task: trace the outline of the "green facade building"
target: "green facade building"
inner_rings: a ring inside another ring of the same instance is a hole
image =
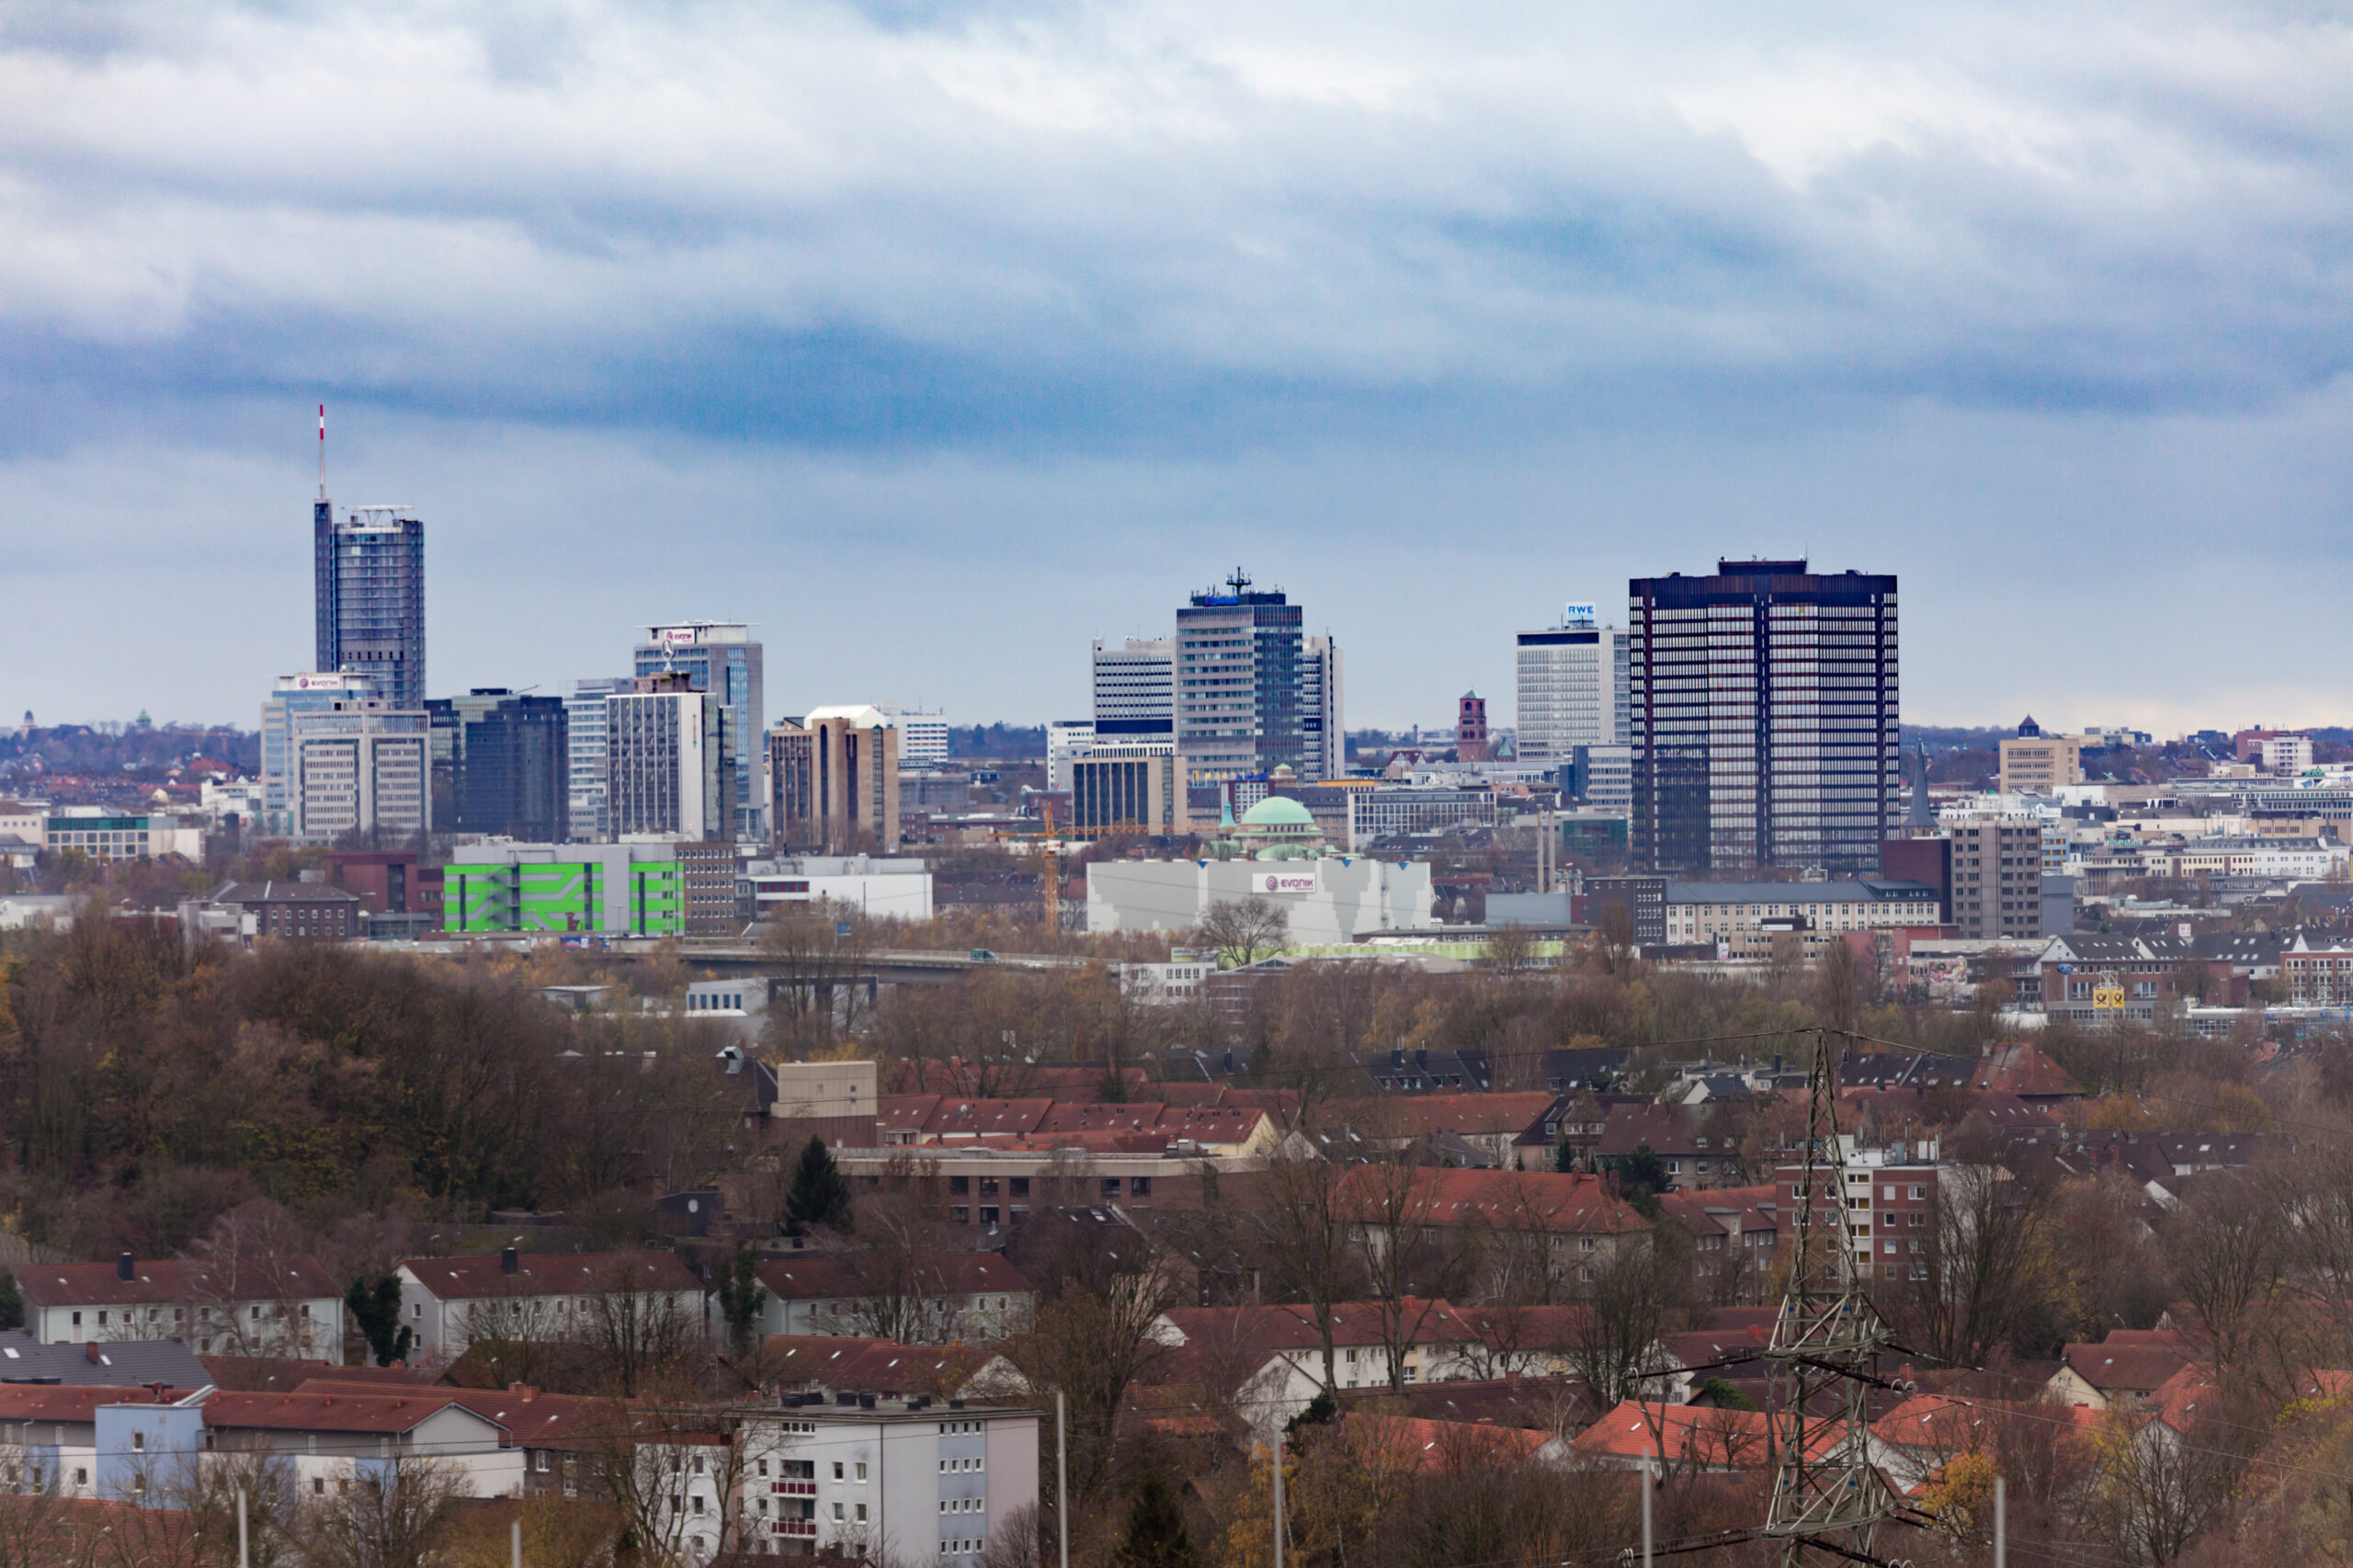
[[[594,934],[612,936],[684,936],[688,906],[684,869],[670,843],[608,845],[505,845],[475,846],[461,852],[469,858],[448,866],[444,874],[444,926],[456,934]]]

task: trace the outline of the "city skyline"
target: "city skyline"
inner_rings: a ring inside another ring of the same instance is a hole
[[[1383,16],[1120,5],[1115,26],[996,7],[574,9],[539,22],[322,6],[110,12],[0,33],[19,263],[0,275],[0,489],[17,592],[0,645],[0,700],[50,716],[248,721],[252,694],[308,660],[296,518],[313,483],[315,404],[328,404],[331,493],[413,503],[431,527],[432,687],[540,688],[610,672],[629,628],[679,614],[761,623],[782,711],[857,687],[959,714],[1041,721],[1084,711],[1086,642],[1157,631],[1169,594],[1235,560],[1297,596],[1349,653],[1349,710],[1363,725],[1434,722],[1462,689],[1509,690],[1508,626],[1689,559],[1800,554],[1900,575],[1907,583],[1911,714],[1942,722],[2328,723],[2353,710],[2319,673],[2353,650],[2336,613],[2353,494],[2353,163],[2336,107],[2353,28],[2291,11],[2076,13],[2029,28],[2000,6],[1777,18],[1435,8]],[[804,585],[859,580],[887,561],[894,636],[863,642],[862,606]],[[523,648],[499,636],[518,591],[565,604],[563,623]],[[2252,608],[2305,636],[2295,661],[2243,631]],[[231,609],[233,630],[185,656],[197,608]],[[2148,636],[2152,610],[2190,619],[2188,635]]]

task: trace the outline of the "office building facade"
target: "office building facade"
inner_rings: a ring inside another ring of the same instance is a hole
[[[290,836],[295,832],[295,774],[292,727],[297,715],[330,710],[338,702],[382,696],[373,676],[348,672],[296,673],[279,677],[260,712],[261,802],[253,825],[261,837]]]
[[[426,694],[426,653],[424,528],[411,507],[365,506],[350,510],[343,523],[334,521],[332,503],[323,496],[314,505],[314,569],[316,668],[321,672],[353,672],[372,677],[380,696],[402,710],[421,708]]]
[[[647,638],[633,650],[633,675],[642,676],[666,673],[685,673],[694,691],[713,694],[733,715],[733,733],[745,742],[765,733],[763,645],[750,637],[748,623],[695,622],[649,626]],[[752,744],[743,743],[733,756],[735,777],[732,793],[736,814],[728,829],[736,837],[760,837],[763,811],[768,793],[761,775],[762,760]]]
[[[769,731],[767,750],[771,785],[770,812],[775,841],[779,850],[833,855],[892,852],[900,838],[899,733],[878,709],[864,704],[819,707],[797,722],[786,722]]]
[[[558,842],[568,836],[570,784],[567,702],[559,697],[510,696],[464,725],[463,766],[459,777],[457,830],[532,842]]]
[[[1629,653],[1625,631],[1599,624],[1593,605],[1572,605],[1559,627],[1518,633],[1517,651],[1516,756],[1519,761],[1551,767],[1568,761],[1574,747],[1582,745],[1621,745],[1629,744]]]
[[[1303,783],[1325,778],[1344,746],[1339,712],[1340,674],[1338,651],[1329,638],[1308,639],[1303,632],[1303,611],[1279,592],[1254,592],[1250,579],[1238,572],[1223,585],[1195,594],[1177,613],[1172,669],[1175,741],[1192,784],[1215,784],[1290,767]]]
[[[1893,575],[1813,574],[1805,561],[1724,561],[1712,576],[1636,579],[1630,583],[1628,642],[1633,776],[1631,856],[1638,871],[1729,872],[1754,867],[1819,868],[1834,875],[1872,875],[1902,808],[1896,578]]]
[[[614,836],[653,833],[697,840],[731,840],[736,817],[734,791],[740,773],[734,762],[734,710],[710,693],[692,690],[683,671],[635,677],[632,691],[607,698],[608,809]]]
[[[608,801],[608,698],[634,689],[630,677],[599,677],[574,681],[565,699],[568,782],[567,837],[584,843],[606,843],[613,838]]]
[[[1303,638],[1302,690],[1302,744],[1312,764],[1301,776],[1316,779],[1338,779],[1346,775],[1346,742],[1342,697],[1343,678],[1341,654],[1335,639],[1322,634]]]
[[[404,710],[380,699],[346,699],[322,710],[299,711],[290,717],[291,837],[302,843],[333,843],[353,835],[378,845],[412,839],[432,828],[427,722],[423,710]]]
[[[1160,836],[1182,835],[1190,830],[1180,760],[1172,744],[1102,744],[1083,750],[1067,761],[1071,799],[1070,828],[1074,835],[1089,839],[1127,834]]]
[[[1095,735],[1102,740],[1127,743],[1172,742],[1175,734],[1173,689],[1175,639],[1129,640],[1120,647],[1108,647],[1098,638],[1093,644],[1092,678]]]

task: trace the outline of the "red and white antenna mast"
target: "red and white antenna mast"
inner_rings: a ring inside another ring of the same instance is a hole
[[[319,450],[319,499],[324,502],[327,499],[325,481],[325,446],[326,433],[324,405],[321,403],[318,410]]]

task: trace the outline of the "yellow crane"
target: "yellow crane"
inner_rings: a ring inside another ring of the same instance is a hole
[[[1056,832],[1053,799],[1049,795],[1042,800],[1043,835],[1040,846],[1043,857],[1042,887],[1045,926],[1050,937],[1058,936],[1061,874],[1061,858]]]

